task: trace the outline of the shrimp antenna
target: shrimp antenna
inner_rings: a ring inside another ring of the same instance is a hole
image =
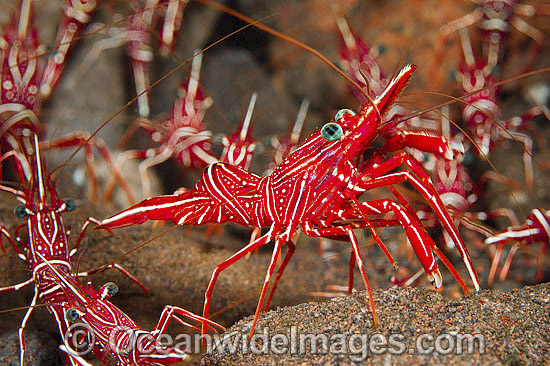
[[[197,0],[205,5],[219,10],[246,22],[253,26],[295,45],[312,54],[320,59],[361,92],[373,107],[380,119],[381,116],[380,112],[371,96],[355,81],[319,52],[311,47],[270,27],[251,18],[235,10],[218,3],[208,0]]]

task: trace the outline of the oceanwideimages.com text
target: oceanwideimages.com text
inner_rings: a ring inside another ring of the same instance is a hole
[[[358,333],[352,334],[316,334],[300,333],[297,326],[293,326],[285,333],[273,333],[268,326],[249,337],[248,333],[235,332],[222,334],[179,334],[175,336],[164,334],[155,337],[148,333],[137,333],[131,329],[123,327],[113,329],[107,346],[112,352],[128,354],[132,353],[145,354],[149,353],[178,352],[190,354],[244,354],[273,355],[321,355],[330,354],[347,356],[353,362],[363,361],[371,355],[381,355],[386,354],[399,355],[404,354],[427,355],[431,354],[446,355],[453,354],[462,355],[485,354],[485,338],[483,334],[443,333],[439,334],[419,333],[413,336],[396,333],[392,334],[373,333],[369,334]],[[70,352],[80,356],[92,351],[96,341],[92,329],[86,323],[75,323],[65,334],[65,345]],[[122,337],[127,340],[122,346],[119,341]],[[78,343],[72,344],[78,338]],[[141,346],[147,344],[146,349]]]

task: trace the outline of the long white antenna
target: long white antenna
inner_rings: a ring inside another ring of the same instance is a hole
[[[240,140],[243,141],[247,138],[246,137],[250,123],[252,115],[255,105],[257,97],[257,92],[254,92],[251,97],[251,98],[247,112],[247,113],[243,122],[243,126],[240,133]]]
[[[43,209],[45,202],[45,191],[43,170],[39,146],[38,136],[35,133],[34,138],[35,152],[35,156],[37,171],[38,186],[39,192],[39,197],[40,201],[39,208]]]
[[[31,4],[31,0],[24,0],[21,2],[20,15],[18,25],[18,37],[19,39],[23,39],[26,37],[28,26],[30,20]]]
[[[298,142],[303,126],[306,117],[310,102],[308,99],[304,99],[301,104],[293,129],[291,134],[290,141],[292,144],[296,144]]]

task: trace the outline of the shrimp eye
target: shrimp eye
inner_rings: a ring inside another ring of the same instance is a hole
[[[459,72],[454,70],[448,73],[448,78],[449,80],[458,82],[461,81],[461,76]]]
[[[468,165],[473,163],[475,159],[475,156],[469,151],[463,155],[463,161],[465,165]]]
[[[66,209],[67,211],[71,211],[75,210],[76,206],[76,204],[74,200],[68,199],[69,200],[65,200]]]
[[[72,322],[76,321],[80,316],[80,312],[76,309],[74,308],[70,308],[65,312],[65,316],[67,320],[67,321]]]
[[[109,282],[105,284],[100,288],[100,292],[102,296],[102,298],[106,298],[111,297],[117,294],[119,290],[119,287],[113,282]]]
[[[501,67],[500,67],[496,65],[492,67],[491,67],[489,71],[489,74],[495,75],[499,75],[501,72]]]
[[[14,211],[13,211],[15,216],[18,218],[22,218],[26,217],[27,213],[26,209],[24,205],[19,205],[15,207]]]
[[[353,111],[349,109],[341,109],[336,113],[334,121],[338,121],[344,114],[350,114],[348,115],[354,116],[356,113]]]
[[[265,152],[265,148],[264,144],[260,143],[256,143],[254,144],[253,145],[253,152],[256,154],[263,154]]]
[[[334,141],[338,140],[342,137],[343,133],[343,131],[340,125],[336,123],[331,122],[324,125],[321,130],[321,134],[324,140],[329,141]]]

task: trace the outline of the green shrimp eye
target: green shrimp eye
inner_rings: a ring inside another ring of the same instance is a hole
[[[463,156],[463,160],[464,164],[468,165],[473,163],[475,159],[474,155],[470,152],[468,150]]]
[[[27,216],[27,212],[25,206],[23,205],[19,205],[15,207],[14,211],[13,211],[15,216],[18,218],[23,218]]]
[[[357,114],[353,111],[349,109],[341,109],[336,113],[335,117],[335,121],[337,121],[345,114],[350,114],[351,116],[355,116],[353,115]]]
[[[265,151],[265,145],[264,145],[261,143],[255,143],[253,147],[253,152],[256,154],[263,154]]]
[[[456,71],[450,71],[448,75],[448,79],[452,81],[460,81],[460,79],[461,75]]]
[[[110,297],[115,295],[118,293],[119,289],[118,285],[117,285],[113,282],[107,282],[109,283],[105,283],[100,289],[100,293],[106,297]]]
[[[75,210],[76,206],[76,204],[74,200],[68,199],[69,200],[65,200],[66,209],[67,211],[71,211]]]
[[[76,321],[80,316],[80,314],[78,310],[74,308],[70,308],[65,312],[65,316],[67,320],[67,321],[72,322]]]
[[[324,125],[321,130],[321,134],[324,140],[329,141],[334,141],[338,140],[342,137],[343,133],[343,131],[340,125],[336,123],[332,122],[331,122]]]

